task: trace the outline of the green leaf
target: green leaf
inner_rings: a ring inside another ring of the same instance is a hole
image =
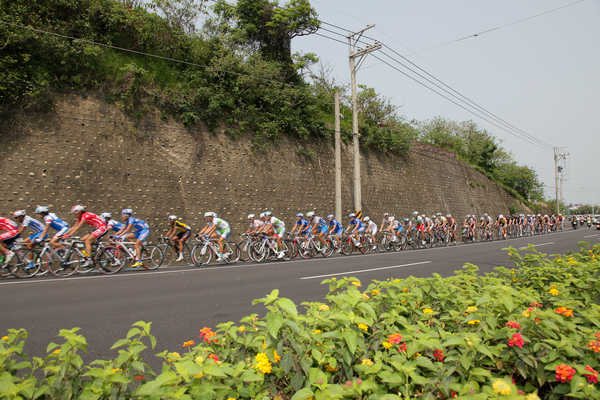
[[[133,336],[137,335],[142,332],[140,329],[136,328],[131,328],[128,332],[126,337],[129,339]]]
[[[278,300],[278,305],[284,310],[295,317],[298,315],[296,305],[289,299],[286,298],[282,298]]]
[[[416,363],[419,367],[422,367],[432,371],[438,370],[437,369],[431,360],[425,357],[421,356],[420,356],[415,359]]]
[[[267,329],[270,334],[275,338],[279,337],[278,336],[278,333],[281,328],[283,324],[284,316],[280,313],[274,313],[272,312],[267,314]]]
[[[220,378],[226,378],[227,376],[217,365],[209,364],[207,364],[204,369],[204,371],[205,375],[209,375]]]
[[[342,335],[343,338],[346,343],[351,354],[354,354],[356,350],[358,337],[356,332],[354,330],[348,329],[343,332]]]
[[[256,373],[254,370],[248,369],[249,370],[245,370],[240,379],[245,382],[260,382],[264,381],[264,376],[261,372],[261,374]]]
[[[121,339],[116,342],[115,343],[111,348],[111,350],[131,343],[131,340],[129,339]]]
[[[304,388],[298,391],[293,395],[291,400],[306,400],[314,396],[314,393],[308,388]]]
[[[470,356],[461,356],[459,360],[464,370],[469,370],[471,365],[472,359]]]

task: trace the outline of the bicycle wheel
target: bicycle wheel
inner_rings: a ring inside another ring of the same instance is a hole
[[[178,256],[176,252],[170,244],[164,243],[163,244],[159,244],[158,246],[161,250],[163,253],[163,264],[162,264],[164,267],[168,267],[172,265],[172,263],[176,260]]]
[[[384,234],[377,242],[377,248],[379,252],[382,252],[387,251],[392,247],[391,243],[390,236]]]
[[[354,250],[354,244],[352,238],[349,237],[347,238],[342,239],[341,248],[341,253],[345,255],[350,255]]]
[[[160,267],[163,261],[163,254],[159,247],[155,245],[146,245],[142,247],[141,255],[142,253],[142,261],[145,268],[149,270],[154,270]]]
[[[191,259],[195,267],[202,267],[210,263],[212,257],[212,253],[208,247],[203,243],[198,243],[192,247],[191,254]]]
[[[17,278],[21,279],[30,278],[34,276],[38,271],[40,267],[40,263],[35,261],[39,256],[36,258],[36,252],[30,249],[21,249],[15,251],[15,255],[12,260],[8,263],[8,267],[10,274]]]
[[[371,242],[369,241],[367,237],[361,237],[360,242],[359,251],[363,254],[367,254],[370,250],[371,246]]]
[[[227,263],[235,263],[239,261],[241,257],[241,251],[237,243],[233,242],[225,242],[224,245],[226,256],[224,261]]]
[[[238,242],[238,246],[240,250],[240,261],[244,262],[249,260],[250,259],[250,254],[249,250],[251,242],[245,240]]]
[[[289,248],[292,253],[292,258],[299,256],[299,253],[301,241],[297,238],[290,240],[290,244]]]
[[[325,239],[325,247],[321,253],[323,256],[323,257],[327,258],[329,257],[333,254],[334,248],[333,242],[329,239]]]
[[[315,255],[316,251],[313,244],[311,240],[307,239],[306,239],[300,243],[299,254],[302,258],[307,259],[312,257]]]
[[[70,277],[78,271],[81,261],[79,253],[73,250],[70,250],[66,248],[57,248],[50,253],[48,261],[48,269],[51,274],[57,277]]]
[[[96,254],[95,261],[94,259],[96,268],[100,273],[105,274],[114,274],[122,270],[125,264],[126,258],[122,251],[118,247],[114,246],[105,246]]]

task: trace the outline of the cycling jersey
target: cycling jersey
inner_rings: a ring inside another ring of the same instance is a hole
[[[186,224],[182,223],[177,220],[175,220],[173,226],[177,230],[180,232],[185,232],[190,231],[190,227]]]
[[[4,233],[0,234],[0,241],[2,241],[8,246],[12,245],[13,242],[19,237],[18,226],[15,222],[9,219],[0,216],[0,231],[4,231]]]
[[[133,230],[136,231],[141,231],[149,228],[148,224],[144,221],[140,219],[136,218],[130,216],[125,223],[124,221],[123,227],[132,226]]]
[[[363,232],[364,230],[364,225],[362,221],[358,218],[354,218],[354,219],[349,221],[349,224],[352,225],[356,225],[356,228],[354,228],[359,230],[357,231]]]
[[[299,233],[305,233],[308,231],[309,227],[309,223],[306,219],[302,218],[301,219],[296,221],[296,225],[300,225],[300,228]],[[305,227],[302,229],[303,225]]]
[[[311,222],[314,224],[317,224],[317,227],[321,228],[322,227],[327,225],[327,224],[326,220],[320,217],[316,216],[314,216]]]
[[[210,226],[216,225],[216,229],[219,230],[223,230],[229,227],[229,225],[226,221],[219,218],[214,217],[211,223],[210,221],[208,224]]]
[[[373,221],[369,220],[368,222],[364,223],[365,227],[365,230],[368,232],[372,231],[373,234],[376,234],[378,229],[376,224]]]
[[[275,229],[285,228],[285,223],[282,221],[272,216],[270,218],[265,221],[265,223],[270,224],[272,224]]]
[[[69,224],[63,220],[58,217],[55,213],[48,213],[43,219],[45,226],[49,224],[51,228],[57,231],[60,231],[66,228],[68,229],[69,228]]]
[[[45,226],[44,224],[28,215],[25,215],[22,223],[21,226],[26,227],[33,231],[34,233],[35,234],[40,233],[44,230]]]
[[[103,219],[99,216],[93,213],[87,212],[85,212],[80,215],[78,222],[83,221],[94,228],[98,229],[106,227],[106,224]]]
[[[122,224],[117,221],[112,219],[107,222],[107,226],[110,231],[111,229],[116,232],[120,231],[123,227],[123,224]]]
[[[254,219],[254,221],[249,223],[251,228],[256,228],[264,225],[264,222],[258,219]]]
[[[423,224],[423,220],[422,217],[419,216],[415,218],[414,216],[412,219],[413,223],[418,227],[419,227]]]
[[[340,222],[335,219],[333,219],[329,222],[329,226],[333,227],[333,232],[337,234],[341,233],[343,231],[343,227],[340,223]]]

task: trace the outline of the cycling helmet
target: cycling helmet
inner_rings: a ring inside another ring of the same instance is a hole
[[[169,221],[175,221],[177,220],[177,216],[175,215],[170,215],[168,218]]]
[[[350,215],[349,213],[349,218],[356,218],[356,214],[355,213],[351,213]]]
[[[418,216],[419,212],[418,214],[418,211],[414,211],[413,214],[413,216]]]
[[[367,216],[365,217],[364,217],[363,221],[366,222],[367,222],[371,219]]]
[[[329,220],[334,218],[334,215],[333,214],[329,214],[327,217],[328,221]]]
[[[263,218],[265,218],[265,213],[261,213],[260,216],[261,220]]]
[[[72,207],[71,212],[72,214],[79,213],[83,212],[85,208],[83,205],[76,205]]]
[[[39,214],[44,213],[50,212],[49,211],[49,207],[47,206],[38,206],[35,211],[35,212]]]
[[[13,213],[13,217],[18,218],[16,217],[21,217],[26,215],[26,211],[24,210],[18,210]]]
[[[451,214],[447,214],[446,217],[447,218],[452,218]]]
[[[421,214],[421,218],[426,218],[425,214]]]
[[[270,217],[272,214],[272,212],[270,211],[265,211],[264,213],[266,217]]]
[[[307,218],[311,218],[314,217],[315,213],[312,211],[311,211],[306,214]]]
[[[484,217],[480,217],[480,221],[483,221],[484,219]]]
[[[437,217],[441,217],[442,215],[441,211],[440,213],[439,211],[436,215]]]
[[[484,217],[487,217],[489,215],[486,213],[484,213]]]
[[[497,217],[500,219],[504,218],[503,214],[501,214]]]
[[[405,225],[406,224],[410,222],[409,218],[405,218],[404,221]]]
[[[385,217],[389,216],[389,213],[385,212],[383,215],[383,217]]]
[[[206,212],[204,215],[205,218],[214,217],[216,216],[216,214],[212,212]]]
[[[122,216],[124,214],[128,215],[132,215],[133,214],[133,210],[130,208],[125,208],[127,209],[123,209],[121,212]]]
[[[304,214],[302,213],[298,213],[296,216],[296,217],[303,218],[304,216]]]
[[[107,212],[103,213],[100,216],[105,219],[111,218],[112,216],[112,214]]]
[[[255,218],[255,214],[249,214],[247,217],[248,220],[251,220]]]

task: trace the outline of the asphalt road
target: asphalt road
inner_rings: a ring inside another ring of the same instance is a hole
[[[468,262],[477,265],[482,272],[492,271],[495,266],[512,266],[503,248],[510,246],[523,249],[529,242],[544,253],[561,254],[577,249],[578,242],[584,240],[594,244],[599,242],[600,232],[586,227],[574,231],[569,227],[566,231],[533,237],[430,249],[346,256],[336,254],[327,260],[320,256],[309,260],[278,261],[229,265],[218,265],[202,268],[177,266],[155,271],[136,271],[108,276],[89,275],[69,278],[41,277],[28,280],[6,279],[0,282],[0,329],[3,336],[8,328],[25,328],[29,333],[24,352],[32,356],[44,357],[49,342],[63,342],[58,336],[59,330],[80,327],[79,333],[86,337],[88,345],[85,361],[116,358],[117,352],[109,349],[117,340],[125,337],[132,324],[141,320],[152,323],[151,332],[157,337],[157,348],[143,356],[155,369],[159,364],[158,360],[151,360],[151,355],[164,350],[181,351],[183,342],[190,340],[198,341],[199,329],[230,321],[238,322],[242,318],[253,313],[264,314],[263,305],[252,306],[252,300],[263,297],[274,289],[279,289],[281,297],[291,298],[297,305],[305,301],[322,301],[327,293],[327,286],[320,284],[323,279],[332,277],[355,276],[363,282],[363,287],[371,280],[401,279],[410,276],[430,276],[434,272],[447,277]]]

